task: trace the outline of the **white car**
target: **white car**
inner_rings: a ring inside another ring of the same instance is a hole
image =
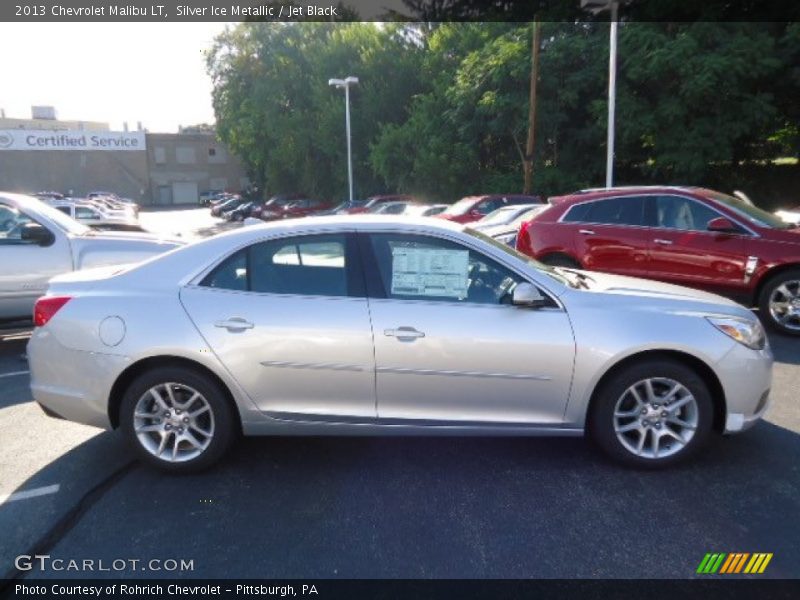
[[[144,231],[134,215],[127,213],[114,213],[95,203],[67,199],[48,202],[51,206],[83,224],[96,229],[107,230],[132,231]]]
[[[85,268],[125,264],[140,261],[183,245],[183,241],[161,239],[153,234],[122,232],[98,232],[76,221],[48,204],[30,196],[0,192],[0,321],[31,318],[34,301],[46,291],[49,280],[56,275]]]

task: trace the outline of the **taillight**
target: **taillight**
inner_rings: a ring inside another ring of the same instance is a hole
[[[49,320],[72,298],[67,296],[43,296],[37,300],[34,306],[34,326],[41,327],[47,324]]]

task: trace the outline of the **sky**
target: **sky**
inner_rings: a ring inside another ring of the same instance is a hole
[[[0,104],[8,118],[31,118],[31,105],[54,105],[59,119],[109,122],[112,130],[122,130],[124,121],[134,130],[138,121],[151,132],[177,132],[179,126],[215,121],[211,101],[211,82],[206,72],[202,50],[209,48],[215,35],[224,30],[226,23],[6,23],[0,24]]]

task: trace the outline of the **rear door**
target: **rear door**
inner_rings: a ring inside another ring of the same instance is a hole
[[[287,237],[257,243],[230,256],[196,285],[185,287],[181,293],[181,301],[210,348],[262,411],[275,418],[298,420],[370,420],[376,417],[374,386],[374,355],[370,320],[354,238],[349,234],[338,233]]]
[[[574,205],[566,212],[561,221],[562,225],[570,228],[576,253],[586,269],[646,278],[648,271],[648,253],[649,235],[645,220],[645,210],[646,196],[623,196],[611,198],[603,198]]]

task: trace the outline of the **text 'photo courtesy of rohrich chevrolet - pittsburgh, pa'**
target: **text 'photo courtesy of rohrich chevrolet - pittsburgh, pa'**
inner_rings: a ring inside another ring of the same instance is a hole
[[[476,597],[552,594],[557,583],[570,595],[659,594],[796,597],[800,575],[800,125],[800,35],[798,10],[771,2],[748,11],[717,0],[656,6],[644,0],[571,0],[489,3],[415,1],[216,5],[196,0],[179,5],[87,5],[46,0],[44,7],[0,7],[0,55],[4,57],[0,113],[0,591],[14,597],[320,596]]]

